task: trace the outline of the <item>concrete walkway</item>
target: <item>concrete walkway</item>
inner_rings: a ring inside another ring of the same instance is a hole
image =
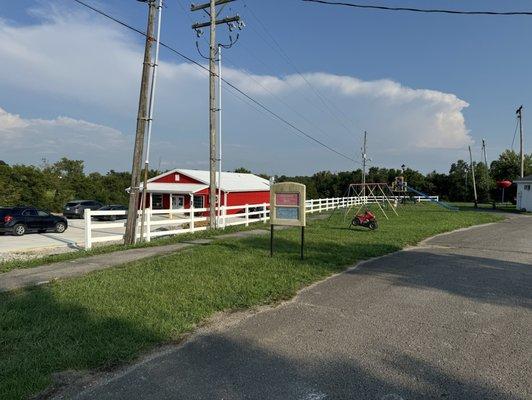
[[[297,298],[278,307],[253,314],[235,315],[225,318],[192,336],[180,346],[169,346],[138,363],[76,388],[72,387],[57,397],[72,399],[107,399],[242,400],[246,399],[301,400],[350,399],[392,400],[413,399],[523,400],[532,398],[532,365],[532,217],[516,217],[499,223],[436,237],[415,248],[370,261],[302,291]]]
[[[201,239],[169,245],[133,249],[98,255],[45,265],[37,267],[25,269],[18,269],[6,273],[0,274],[0,292],[4,292],[30,286],[45,284],[58,279],[70,278],[83,275],[90,272],[112,267],[134,261],[151,257],[169,254],[177,252],[192,246],[203,245],[208,244],[217,239],[248,237],[258,235],[263,235],[269,232],[263,229],[252,230],[239,232],[217,236],[211,239]]]

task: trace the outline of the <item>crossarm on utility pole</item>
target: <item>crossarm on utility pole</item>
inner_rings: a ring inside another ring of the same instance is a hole
[[[216,20],[215,24],[217,25],[229,23],[233,22],[237,22],[241,20],[240,16],[233,16],[235,17],[230,17],[218,20]],[[203,23],[196,23],[192,25],[192,29],[198,29],[210,26],[212,22],[205,22]]]
[[[211,3],[209,2],[210,3],[199,4],[201,5],[196,5],[192,4],[191,7],[191,11],[196,11],[209,8],[211,7]],[[215,2],[215,6],[226,4],[232,2],[236,0],[218,0]]]

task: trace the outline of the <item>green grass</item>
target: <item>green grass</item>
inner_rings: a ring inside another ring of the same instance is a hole
[[[330,219],[310,221],[306,231],[306,260],[299,260],[299,229],[279,230],[276,234],[274,258],[269,257],[269,235],[238,240],[230,239],[219,240],[208,246],[198,246],[173,255],[141,261],[40,287],[0,295],[0,399],[23,398],[42,391],[52,384],[52,373],[68,370],[109,369],[129,361],[158,344],[179,341],[184,335],[217,311],[239,309],[277,302],[291,297],[301,288],[342,270],[360,260],[385,254],[416,243],[429,236],[458,228],[500,220],[501,216],[493,213],[471,212],[451,212],[429,205],[409,205],[400,208],[400,216],[386,220],[379,215],[380,228],[375,232],[360,228],[348,230],[342,214],[338,212]]]
[[[493,209],[493,205],[490,203],[482,203],[478,204],[478,208],[474,208],[474,203],[470,202],[453,202],[449,204],[451,204],[459,207],[463,211],[492,211],[505,212],[519,214],[532,214],[532,213],[523,211],[517,210],[515,205],[508,203],[503,204],[497,203],[496,205],[496,209]]]
[[[230,226],[225,229],[201,231],[165,237],[155,238],[150,242],[145,242],[132,245],[124,245],[119,243],[94,247],[90,250],[81,250],[72,252],[55,254],[28,259],[23,259],[0,262],[0,274],[16,269],[25,269],[57,262],[68,261],[108,253],[136,248],[160,246],[178,243],[195,239],[210,238],[218,236],[223,234],[240,231],[260,228],[266,226],[262,223],[252,223],[248,228],[243,225],[235,226]]]

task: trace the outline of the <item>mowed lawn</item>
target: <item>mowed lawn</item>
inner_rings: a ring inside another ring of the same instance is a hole
[[[399,217],[391,215],[388,221],[378,214],[380,227],[376,232],[359,228],[349,230],[342,211],[337,211],[331,219],[310,221],[306,231],[306,260],[299,260],[299,229],[277,231],[274,258],[269,257],[269,235],[238,240],[220,240],[208,246],[200,246],[172,255],[141,261],[40,287],[0,295],[0,399],[26,398],[51,386],[53,373],[70,370],[109,369],[129,361],[158,344],[178,341],[199,323],[218,311],[247,308],[288,299],[304,286],[342,270],[360,260],[388,253],[416,243],[429,236],[458,228],[500,220],[500,214],[476,212],[451,212],[428,205],[401,206]]]

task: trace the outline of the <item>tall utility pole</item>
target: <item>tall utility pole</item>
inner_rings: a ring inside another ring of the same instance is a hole
[[[368,132],[364,131],[363,145],[362,150],[362,193],[363,197],[365,197],[365,193],[366,175],[366,171],[367,151],[367,133]]]
[[[216,40],[216,25],[234,22],[240,20],[239,16],[232,17],[219,20],[217,18],[218,15],[216,7],[219,5],[224,5],[235,0],[209,0],[211,2],[199,5],[191,5],[191,11],[205,10],[210,17],[210,21],[205,23],[197,23],[192,25],[192,29],[199,30],[204,27],[210,27],[210,35],[209,70],[210,74],[209,89],[209,142],[210,146],[209,153],[210,178],[209,199],[209,208],[210,228],[216,228],[216,174],[217,158],[216,149],[217,143],[216,136],[216,77],[218,76],[216,64],[217,43]]]
[[[521,105],[516,111],[517,117],[519,122],[520,138],[520,177],[523,178],[524,176],[524,139],[523,135],[522,118],[522,114],[523,106]]]
[[[140,236],[140,241],[144,240],[145,219],[146,207],[146,197],[147,193],[150,151],[151,137],[153,125],[153,121],[155,98],[155,94],[160,47],[160,42],[162,19],[163,0],[157,0],[157,8],[158,12],[157,21],[157,25],[156,46],[154,62],[152,65],[152,70],[150,94],[149,99],[149,112],[147,124],[147,131],[146,148],[144,161],[144,165],[143,188],[141,192],[141,207],[142,211],[141,215]]]
[[[145,136],[146,126],[148,119],[149,92],[151,61],[152,57],[151,52],[153,42],[154,24],[157,9],[155,0],[145,0],[148,4],[149,9],[143,67],[140,92],[135,141],[132,165],[132,171],[127,220],[124,241],[125,244],[134,244],[136,239],[136,232],[140,179],[142,164],[142,160]]]
[[[478,203],[476,186],[475,173],[475,169],[473,163],[472,153],[471,150],[471,146],[469,146],[470,161],[470,165],[472,176],[473,187],[474,193],[474,204],[476,209],[478,207]]]
[[[222,45],[218,44],[218,114],[218,130],[219,134],[218,141],[219,150],[218,165],[218,209],[217,226],[219,226],[221,214],[222,200],[221,186],[222,184],[222,118]]]
[[[485,139],[482,139],[482,155],[486,168],[490,168],[488,166],[487,160],[487,156],[486,147]]]

